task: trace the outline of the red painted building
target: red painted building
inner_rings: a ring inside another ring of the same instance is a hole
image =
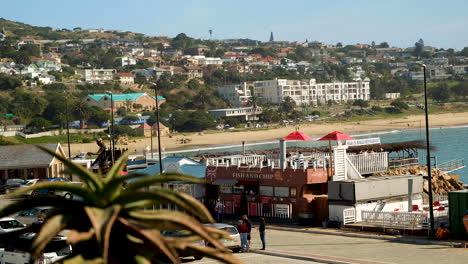
[[[236,214],[234,215],[246,214],[253,216],[296,218],[311,218],[313,222],[319,223],[328,217],[327,190],[327,172],[325,168],[307,169],[294,169],[288,168],[284,169],[276,168],[245,167],[239,166],[208,166],[206,177],[208,182],[206,196],[207,200],[216,200],[219,196],[225,205],[225,214]]]

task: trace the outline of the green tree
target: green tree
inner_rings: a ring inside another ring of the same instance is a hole
[[[21,80],[15,77],[4,73],[0,73],[0,90],[13,90],[16,88],[21,86],[22,85]]]
[[[424,43],[423,39],[419,39],[415,44],[413,54],[417,57],[421,57],[422,53],[423,53]]]
[[[468,56],[468,47],[464,47],[460,52],[460,55],[463,56]]]
[[[66,100],[70,100],[63,94],[56,93],[58,94],[53,94],[48,96],[47,99],[49,103],[43,112],[42,117],[58,125],[62,128],[66,125],[67,113],[68,115],[68,120],[72,120],[71,115],[71,110],[69,105],[67,110]]]
[[[123,136],[136,136],[136,131],[130,127],[126,125],[114,125],[113,129],[113,133],[116,137]]]
[[[110,120],[110,114],[109,114],[103,110],[97,107],[94,106],[90,108],[88,121],[100,127],[109,120]]]
[[[446,101],[450,98],[450,90],[446,82],[442,82],[439,86],[429,89],[429,97],[433,99],[434,100],[441,102]]]
[[[401,100],[401,99],[397,99],[391,102],[391,106],[392,106],[398,109],[403,110],[409,109],[408,103],[407,105],[404,101]]]
[[[362,109],[368,107],[369,107],[369,103],[368,102],[361,99],[358,99],[353,102],[353,106],[358,106]]]
[[[378,47],[381,48],[389,48],[389,44],[387,42],[383,42],[379,44]]]
[[[122,120],[122,124],[130,125],[131,124],[134,122],[139,121],[139,118],[136,116],[132,115],[129,115],[125,116]]]
[[[261,113],[260,120],[263,120],[261,121],[269,123],[272,122],[277,122],[281,120],[281,115],[279,112],[272,109],[265,109],[262,114]]]
[[[56,92],[54,93],[60,92],[64,92],[68,91],[68,87],[65,84],[61,83],[50,83],[52,84],[47,84],[42,87],[43,90],[47,92]]]
[[[462,82],[456,85],[451,87],[450,90],[453,95],[457,98],[464,98],[468,96],[468,83],[466,82]]]
[[[80,121],[80,128],[84,128],[84,124],[92,114],[91,109],[85,101],[81,100],[76,100],[78,101],[74,102],[71,108],[72,115]]]
[[[296,104],[294,100],[290,97],[288,96],[284,98],[284,99],[281,103],[279,109],[282,112],[287,114],[288,113],[292,112],[296,106]]]
[[[180,257],[183,253],[198,256],[207,256],[228,263],[240,263],[218,240],[224,237],[229,238],[228,233],[202,225],[200,221],[213,223],[214,221],[209,212],[200,202],[190,196],[161,186],[178,181],[197,183],[203,182],[189,176],[167,174],[147,176],[143,177],[137,174],[125,176],[120,175],[126,164],[127,154],[120,158],[105,176],[92,173],[51,150],[41,147],[45,151],[65,164],[72,173],[80,178],[83,184],[79,185],[61,182],[48,182],[21,189],[17,194],[21,194],[45,188],[68,192],[82,199],[79,200],[68,199],[58,196],[38,196],[17,200],[2,209],[0,217],[16,214],[20,211],[37,207],[51,207],[51,212],[40,227],[28,227],[15,232],[2,234],[1,241],[9,241],[9,246],[16,247],[31,252],[34,257],[38,256],[60,231],[67,229],[71,231],[67,241],[74,244],[74,251],[70,261],[74,263],[159,263],[163,255],[173,263],[180,263]],[[34,242],[29,247],[12,238],[29,232],[38,229]],[[181,238],[166,237],[161,234],[165,230],[185,230],[194,236]],[[178,207],[181,211],[161,209],[145,210],[156,205],[170,205]],[[205,247],[194,245],[194,239],[202,239],[213,246]]]
[[[41,117],[36,117],[31,120],[31,121],[27,126],[35,131],[43,131],[52,126],[52,123],[49,121]]]

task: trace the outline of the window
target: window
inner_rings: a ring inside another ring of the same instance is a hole
[[[233,193],[236,194],[242,194],[244,190],[244,187],[242,186],[234,186],[233,189]]]
[[[295,187],[291,187],[290,190],[290,196],[292,197],[296,197],[297,193],[297,188]]]
[[[275,197],[289,197],[289,187],[275,187],[274,190]]]
[[[233,193],[232,192],[232,186],[220,186],[220,193],[229,194]]]
[[[263,196],[273,196],[273,187],[271,186],[260,186],[260,195]]]

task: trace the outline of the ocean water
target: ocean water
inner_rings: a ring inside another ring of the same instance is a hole
[[[464,159],[465,165],[468,165],[468,125],[461,127],[431,128],[429,132],[430,136],[430,144],[436,147],[436,150],[431,151],[431,157],[436,157],[438,164],[455,159]],[[387,143],[417,140],[426,140],[425,129],[418,129],[416,130],[395,130],[391,131],[365,134],[352,134],[352,136],[358,139],[380,137],[382,143]],[[242,150],[242,146],[240,145],[218,146],[215,148],[194,150],[180,151],[169,153],[165,153],[170,155],[174,154],[181,155],[191,155],[205,153],[233,152]],[[278,141],[271,141],[267,142],[262,142],[246,144],[246,150],[262,150],[276,148],[278,147]],[[309,147],[326,146],[329,142],[309,141],[289,141],[286,146]],[[460,179],[466,184],[468,184],[468,168],[466,167],[451,173],[460,175]],[[426,150],[419,150],[420,164],[426,164]],[[431,163],[434,165],[434,158]]]

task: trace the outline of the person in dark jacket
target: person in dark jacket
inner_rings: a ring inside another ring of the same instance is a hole
[[[266,245],[265,238],[265,220],[262,216],[260,219],[259,231],[260,237],[262,243],[262,247],[261,250],[265,250]]]

